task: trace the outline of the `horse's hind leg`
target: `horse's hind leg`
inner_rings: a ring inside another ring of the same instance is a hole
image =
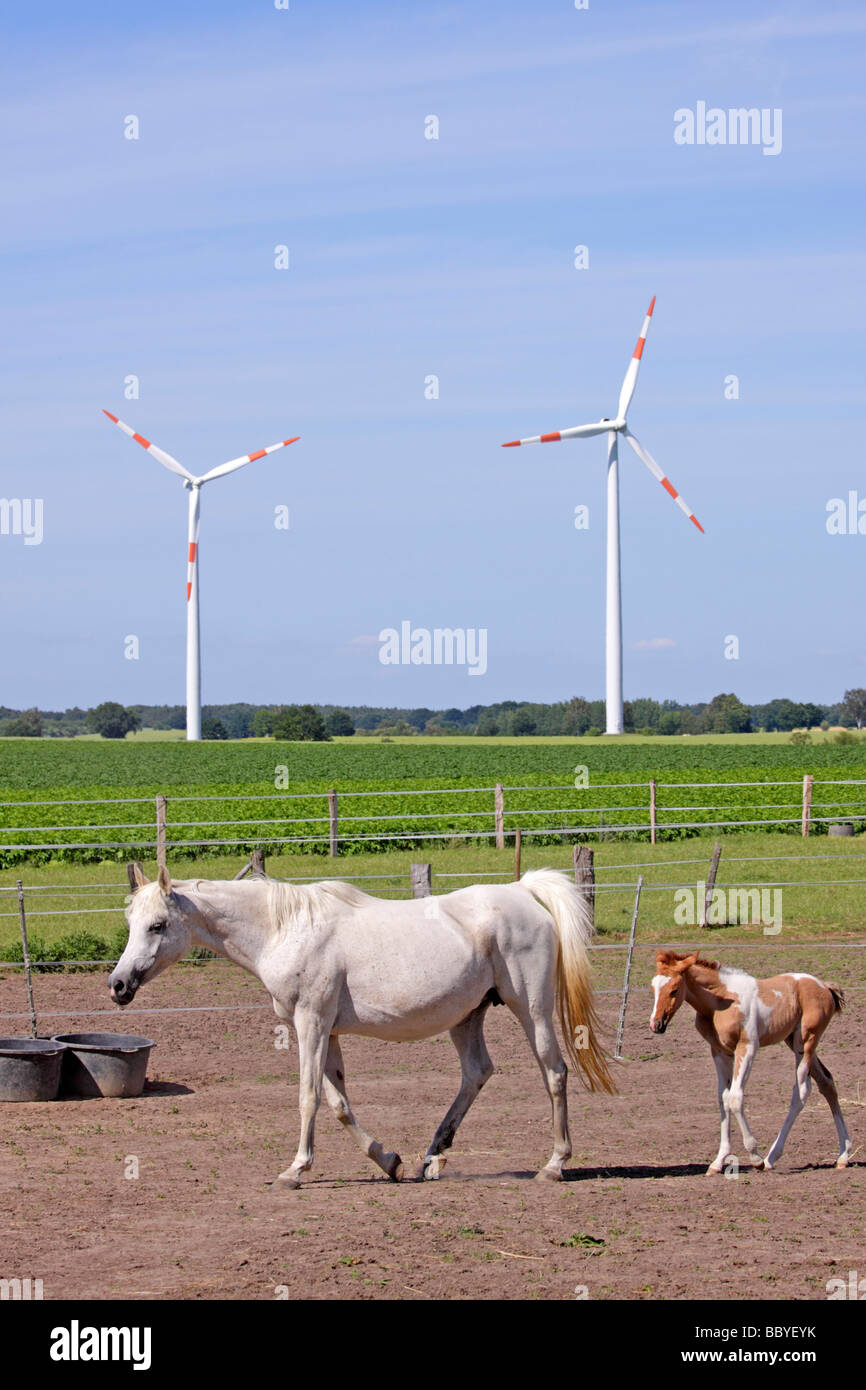
[[[326,1098],[341,1124],[347,1128],[365,1154],[369,1157],[394,1181],[399,1181],[403,1174],[403,1166],[399,1154],[384,1151],[381,1144],[370,1136],[358,1123],[351,1109],[346,1090],[344,1075],[344,1065],[339,1040],[335,1035],[331,1035],[325,1062],[324,1087]]]
[[[851,1150],[851,1142],[840,1107],[837,1090],[830,1070],[814,1055],[812,1062],[811,1073],[820,1092],[826,1100],[830,1108],[834,1121],[840,1145],[840,1153],[836,1163],[837,1168],[848,1167]]]
[[[483,1038],[483,1023],[490,1002],[486,999],[449,1033],[460,1058],[462,1078],[458,1094],[435,1133],[424,1159],[423,1175],[425,1179],[438,1179],[446,1162],[441,1151],[450,1148],[458,1127],[494,1069]]]
[[[810,1063],[814,1044],[807,1058],[800,1035],[796,1032],[784,1040],[795,1055],[796,1065],[795,1080],[788,1114],[778,1135],[764,1161],[765,1169],[771,1170],[782,1155],[788,1135],[797,1117],[806,1104],[811,1086]]]
[[[563,1165],[571,1155],[572,1149],[568,1124],[567,1101],[567,1067],[560,1050],[551,1015],[534,1014],[526,1004],[507,1001],[523,1027],[542,1074],[551,1103],[554,1141],[553,1153],[545,1167],[538,1172],[538,1178],[558,1181],[562,1179]]]

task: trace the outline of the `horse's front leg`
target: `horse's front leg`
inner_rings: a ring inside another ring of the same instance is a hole
[[[336,1035],[332,1035],[329,1040],[325,1066],[324,1086],[326,1098],[340,1122],[349,1130],[363,1151],[368,1156],[394,1181],[400,1181],[403,1175],[403,1165],[398,1153],[384,1150],[381,1144],[370,1136],[357,1121],[352,1111],[346,1090],[344,1066],[340,1044]]]
[[[328,1046],[331,1022],[315,1012],[298,1008],[293,1015],[299,1050],[299,1098],[301,1127],[298,1151],[293,1162],[270,1186],[273,1191],[300,1187],[301,1174],[312,1167],[315,1119],[321,1098],[324,1067]]]

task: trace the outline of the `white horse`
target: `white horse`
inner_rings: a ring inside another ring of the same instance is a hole
[[[424,1178],[438,1178],[458,1126],[493,1070],[483,1037],[484,1018],[490,1004],[506,1004],[520,1021],[539,1065],[552,1105],[554,1150],[539,1176],[558,1180],[572,1151],[567,1121],[566,1068],[554,1031],[553,1014],[557,1009],[569,1058],[589,1090],[614,1091],[597,1028],[587,951],[592,928],[584,896],[557,871],[535,870],[513,884],[468,887],[445,895],[409,901],[378,900],[341,881],[302,886],[263,878],[241,881],[176,881],[162,868],[154,884],[135,865],[136,888],[127,910],[130,939],[108,983],[115,1003],[129,1005],[140,986],[188,953],[193,941],[217,951],[252,972],[269,991],[277,1017],[294,1023],[299,1049],[301,1135],[296,1157],[271,1188],[296,1188],[313,1162],[314,1124],[323,1086],[330,1106],[367,1155],[395,1182],[404,1175],[399,1154],[385,1151],[356,1121],[347,1098],[339,1036],[345,1032],[396,1041],[424,1039],[448,1030],[460,1058],[462,1078],[458,1095],[437,1129],[424,1160]]]

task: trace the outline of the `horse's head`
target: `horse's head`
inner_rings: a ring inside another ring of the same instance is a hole
[[[698,960],[698,952],[685,956],[679,956],[675,953],[659,950],[657,954],[656,967],[657,972],[652,981],[652,987],[654,991],[654,1004],[649,1026],[654,1033],[663,1033],[685,998],[686,990],[685,973]]]
[[[126,913],[129,930],[127,945],[108,982],[112,1000],[123,1007],[131,1002],[140,986],[157,975],[188,952],[192,939],[192,933],[182,906],[182,901],[174,891],[170,875],[165,867],[160,867],[157,882],[149,882],[139,864],[134,865],[135,888]]]

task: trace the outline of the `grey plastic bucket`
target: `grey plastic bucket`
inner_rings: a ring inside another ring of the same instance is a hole
[[[150,1051],[156,1043],[142,1036],[105,1033],[56,1034],[55,1041],[64,1044],[61,1089],[62,1094],[82,1098],[99,1097],[135,1097],[142,1094]]]
[[[17,1102],[50,1101],[56,1099],[61,1076],[61,1065],[66,1048],[59,1039],[7,1037],[0,1039],[0,1101]]]

